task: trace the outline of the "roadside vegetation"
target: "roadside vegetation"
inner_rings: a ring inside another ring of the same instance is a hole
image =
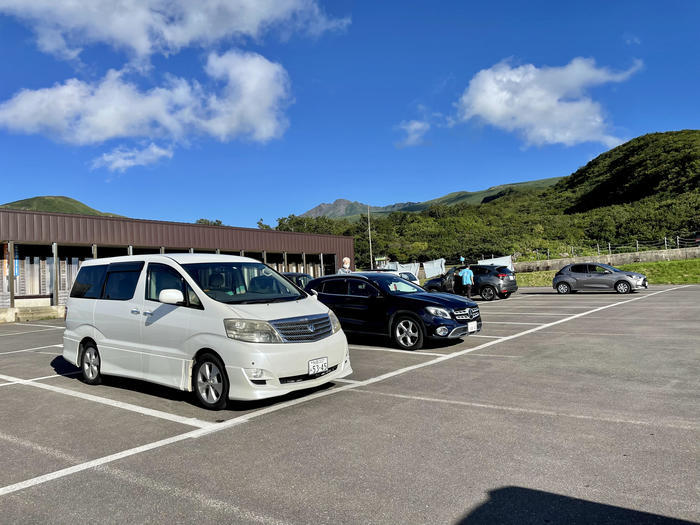
[[[700,284],[700,259],[649,262],[625,264],[617,267],[623,270],[641,273],[646,275],[650,284]],[[551,287],[555,271],[541,271],[537,272],[517,273],[517,281],[519,287],[540,286]]]
[[[483,256],[514,254],[518,260],[531,260],[549,252],[551,258],[571,256],[570,246],[590,246],[591,253],[577,251],[575,255],[593,255],[599,243],[602,252],[609,242],[618,245],[663,241],[665,236],[672,240],[677,235],[693,236],[700,227],[700,130],[649,134],[632,140],[601,155],[551,187],[519,190],[508,188],[476,205],[465,203],[450,205],[439,203],[419,212],[397,212],[371,218],[373,255],[386,255],[401,262],[429,260],[442,257],[454,262],[461,255],[474,263]],[[366,215],[355,220],[291,216],[278,219],[277,230],[354,236],[356,261],[359,266],[369,264],[369,241]]]

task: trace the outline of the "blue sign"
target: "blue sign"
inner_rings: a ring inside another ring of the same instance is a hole
[[[15,259],[14,264],[14,276],[17,277],[19,276],[19,260],[17,259]]]

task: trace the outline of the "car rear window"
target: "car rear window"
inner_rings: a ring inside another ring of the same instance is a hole
[[[323,283],[322,293],[328,294],[343,295],[347,295],[347,282],[343,279],[333,279],[335,280],[330,280]]]
[[[503,267],[499,267],[496,269],[498,273],[500,273],[508,275],[512,275],[513,273],[508,267],[502,266]]]
[[[107,265],[92,265],[90,266],[84,266],[80,269],[75,281],[71,290],[70,297],[77,298],[100,298],[105,276],[107,269]]]

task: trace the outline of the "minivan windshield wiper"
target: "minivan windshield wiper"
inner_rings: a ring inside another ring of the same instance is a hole
[[[298,300],[303,297],[299,294],[298,296],[284,297],[265,298],[257,299],[253,299],[238,301],[226,301],[225,304],[265,304]]]

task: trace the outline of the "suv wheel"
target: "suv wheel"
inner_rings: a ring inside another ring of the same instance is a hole
[[[227,403],[229,390],[229,383],[224,366],[220,359],[215,355],[211,353],[204,353],[199,358],[194,367],[192,379],[195,396],[200,405],[211,410],[219,410],[225,408]]]
[[[495,299],[496,295],[496,291],[492,286],[488,285],[485,286],[480,289],[480,294],[483,299],[487,301],[491,301]]]
[[[630,293],[631,291],[631,287],[629,283],[625,281],[618,281],[615,285],[615,289],[618,293],[623,294]]]
[[[566,294],[570,292],[571,292],[571,287],[568,283],[564,282],[560,282],[557,286],[557,292],[560,294]]]
[[[101,361],[99,352],[95,346],[91,343],[88,343],[85,347],[81,357],[80,367],[82,372],[83,381],[88,384],[93,385],[101,384],[102,378],[100,370]]]
[[[416,350],[422,348],[424,339],[423,330],[418,320],[409,316],[398,316],[395,320],[392,327],[392,339],[398,347],[407,350]]]

